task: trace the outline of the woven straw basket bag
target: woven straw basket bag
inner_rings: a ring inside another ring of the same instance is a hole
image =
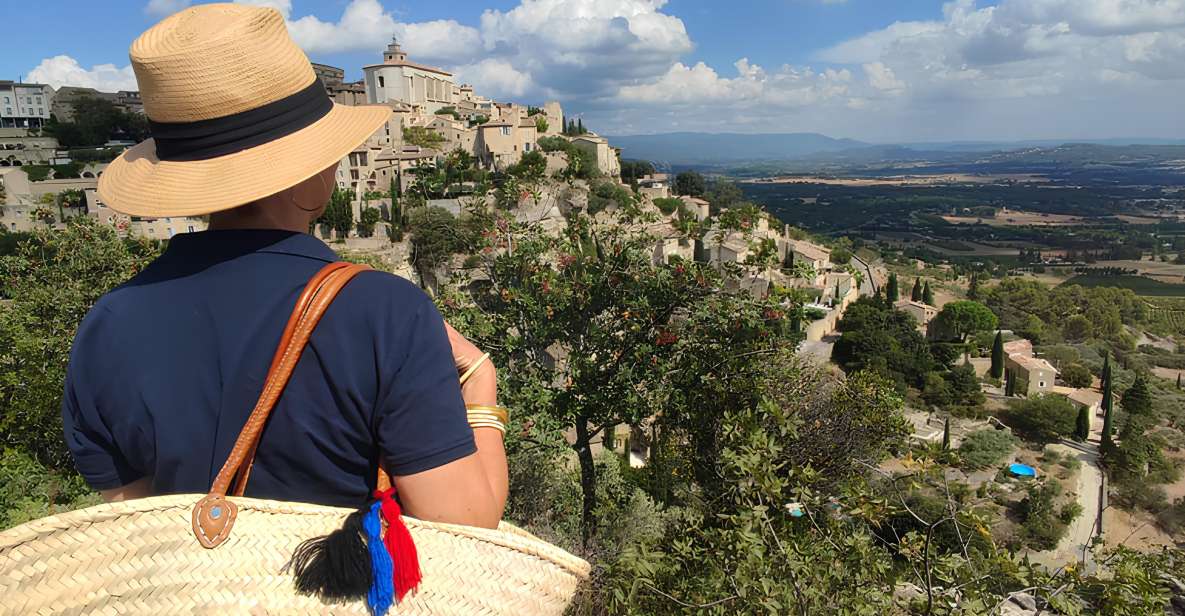
[[[172,495],[106,504],[40,519],[0,533],[0,614],[272,614],[277,613],[370,614],[366,600],[335,602],[297,592],[287,566],[300,543],[338,530],[354,510],[241,497],[264,423],[284,387],[314,326],[340,288],[366,267],[335,262],[317,274],[301,296],[286,329],[259,401],[208,495]],[[417,589],[390,608],[391,614],[520,615],[561,615],[589,570],[588,563],[505,522],[496,530],[427,522],[405,517],[403,521],[414,541],[423,578]],[[390,480],[379,470],[380,489]]]

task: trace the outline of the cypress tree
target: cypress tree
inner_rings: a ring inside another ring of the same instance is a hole
[[[967,293],[967,298],[973,300],[979,300],[979,278],[978,273],[972,272],[970,276],[968,292]]]
[[[1152,414],[1152,397],[1148,387],[1147,379],[1143,373],[1138,373],[1132,385],[1126,390],[1121,400],[1123,409],[1128,415],[1140,415],[1147,416]]]
[[[891,273],[888,280],[886,290],[888,302],[894,302],[898,301],[899,297],[898,278],[896,273]]]
[[[1004,353],[1002,336],[1002,332],[998,331],[993,343],[991,354],[991,361],[990,374],[992,378],[999,379],[1003,375],[1004,369]]]
[[[585,129],[581,117],[577,124],[577,134],[580,135],[587,134]]]
[[[927,280],[924,286],[922,295],[922,299],[923,303],[931,306],[935,306],[935,299],[932,291]]]
[[[920,278],[915,278],[915,283],[912,288],[911,293],[911,301],[918,302],[922,301],[923,293],[922,287],[921,283]]]
[[[1112,378],[1113,376],[1108,353],[1105,358],[1102,376],[1103,397],[1102,404],[1104,415],[1101,442],[1103,450],[1110,450],[1114,445],[1112,440],[1113,420]]]
[[[1182,374],[1179,372],[1177,376],[1176,385],[1177,389],[1181,389],[1182,383]]]
[[[942,451],[948,451],[951,445],[950,438],[950,419],[951,418],[947,417],[944,422],[943,438],[942,443]]]
[[[836,281],[834,291],[834,301],[837,305],[840,301],[840,286],[838,281]]]
[[[1076,425],[1075,436],[1075,439],[1081,442],[1085,442],[1089,437],[1090,427],[1090,419],[1088,407],[1084,406],[1079,409]]]
[[[1015,392],[1015,376],[1013,370],[1007,370],[1005,374],[1005,395],[1008,397],[1012,397]]]

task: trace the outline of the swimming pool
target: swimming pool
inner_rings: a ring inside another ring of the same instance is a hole
[[[1037,471],[1032,467],[1024,464],[1016,463],[1009,464],[1009,471],[1016,476],[1025,477],[1035,477]]]

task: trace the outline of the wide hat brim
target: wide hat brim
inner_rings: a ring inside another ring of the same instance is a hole
[[[391,110],[385,106],[346,106],[335,103],[328,114],[307,127],[264,144],[219,157],[190,161],[162,161],[157,158],[155,142],[149,139],[127,150],[104,169],[98,183],[98,196],[111,209],[127,215],[152,218],[205,215],[238,207],[289,188],[336,164],[371,136],[390,118]]]

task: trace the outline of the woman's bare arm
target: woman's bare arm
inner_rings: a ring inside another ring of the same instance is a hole
[[[147,497],[152,495],[152,477],[145,477],[118,488],[99,491],[101,496],[105,502],[112,502],[129,500]]]
[[[395,483],[406,513],[419,519],[492,528],[501,520],[508,494],[508,469],[502,435],[497,429],[483,427],[473,430],[478,452],[440,467],[412,475],[395,477]],[[492,363],[486,360],[462,387],[462,396],[467,404],[497,405],[497,373]],[[481,355],[481,351],[451,327],[445,324],[459,372],[465,372]]]

